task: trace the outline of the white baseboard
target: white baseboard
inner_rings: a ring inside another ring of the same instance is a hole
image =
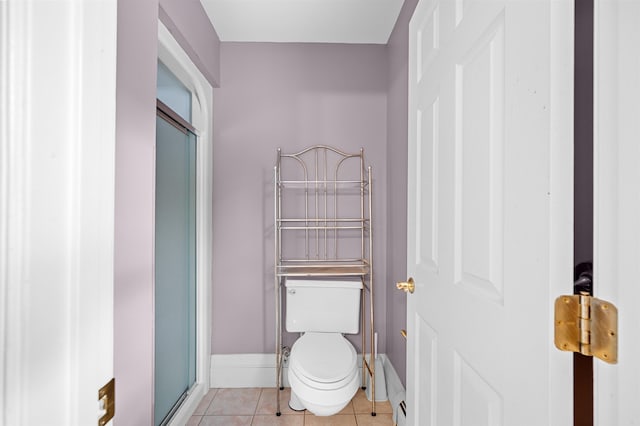
[[[384,359],[384,367],[387,391],[389,400],[393,409],[393,416],[394,424],[398,426],[404,426],[406,423],[406,417],[403,411],[400,407],[400,403],[405,401],[406,397],[406,392],[401,380],[393,366],[386,356]]]
[[[276,359],[275,354],[213,354],[211,358],[210,386],[213,388],[236,388],[259,387],[276,387]],[[288,386],[287,373],[287,368],[285,364],[283,373],[284,381],[284,386]]]
[[[258,387],[274,387],[276,379],[276,369],[275,354],[211,354],[210,384],[211,388],[235,388]],[[387,387],[387,392],[390,396],[399,392],[404,396],[404,388],[395,370],[385,354],[378,354],[382,361]],[[287,372],[287,363],[285,362],[283,371],[284,385],[288,387]],[[361,355],[358,355],[358,363],[361,367]]]

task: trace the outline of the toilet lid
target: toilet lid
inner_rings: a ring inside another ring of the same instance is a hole
[[[307,332],[295,342],[291,350],[290,367],[303,376],[317,382],[328,383],[341,381],[351,374],[356,368],[357,357],[356,352],[352,345],[340,333],[317,333]]]

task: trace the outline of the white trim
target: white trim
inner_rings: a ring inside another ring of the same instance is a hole
[[[212,388],[237,388],[260,387],[276,387],[276,359],[274,354],[215,354],[211,356],[211,365],[210,382]],[[283,370],[284,386],[288,388],[288,369],[285,362]]]
[[[189,392],[187,398],[172,419],[170,424],[184,424],[195,409],[200,400],[209,389],[211,321],[212,316],[211,297],[211,266],[213,235],[212,224],[213,147],[212,130],[213,91],[211,86],[171,34],[159,20],[158,25],[158,57],[181,81],[193,93],[192,123],[197,131],[198,138],[197,147],[197,214],[197,243],[197,285],[196,308],[197,314],[196,331],[197,335],[196,384]]]
[[[620,0],[596,0],[594,12],[594,229],[594,296],[611,302],[618,307],[618,363],[613,365],[594,359],[594,425],[632,425],[640,418],[640,407],[636,397],[640,375],[635,362],[640,356],[640,345],[636,337],[640,317],[634,303],[640,296],[640,292],[635,281],[640,272],[638,261],[640,250],[640,229],[638,218],[640,211],[637,184],[640,179],[638,140],[640,131],[637,115],[640,105],[640,86],[637,81],[640,70],[636,46],[640,37],[640,29],[637,24],[640,13],[640,3]]]
[[[550,99],[549,130],[550,175],[549,214],[550,239],[548,249],[549,268],[548,299],[547,306],[552,307],[557,296],[571,293],[573,280],[573,225],[574,151],[573,146],[574,80],[573,70],[574,64],[574,2],[570,0],[550,1],[550,80],[549,95]],[[549,409],[549,419],[553,419],[555,425],[567,425],[573,423],[573,412],[568,403],[568,396],[573,394],[573,384],[567,373],[572,371],[572,357],[550,345],[546,362],[549,367],[549,379],[548,392],[546,396]],[[554,330],[554,315],[549,314],[546,330]]]
[[[29,54],[32,20],[28,2],[0,2],[1,77],[0,116],[0,211],[0,288],[0,306],[3,313],[0,317],[0,342],[3,349],[0,353],[0,424],[23,424],[28,402],[23,390],[23,380],[25,365],[21,361],[23,357],[23,324],[21,312],[24,289],[22,285],[11,284],[24,282],[25,269],[21,265],[27,261],[24,246],[27,242],[25,235],[28,226],[25,222],[27,209],[25,196],[30,164],[27,159],[31,140],[27,136],[31,125],[25,105],[19,100],[28,98],[30,86],[27,72],[28,64],[25,59]]]
[[[275,387],[276,363],[274,354],[257,353],[259,354],[211,354],[211,363],[210,383],[212,388],[237,388],[260,387]],[[399,385],[404,393],[401,382],[386,355],[378,354],[379,359],[381,360],[387,384],[387,395],[390,389],[388,371],[392,371],[394,379],[391,390],[396,392]],[[285,388],[289,386],[287,377],[288,371],[288,364],[286,360],[283,366],[283,380]],[[358,354],[358,363],[361,367],[362,355]]]
[[[170,421],[169,425],[178,426],[186,425],[198,406],[203,397],[204,397],[210,388],[205,387],[203,383],[197,383],[188,393],[188,395]]]
[[[10,0],[0,4],[2,28],[1,90],[0,204],[2,211],[0,227],[0,308],[3,313],[0,325],[0,342],[3,349],[0,370],[0,424],[15,425],[65,424],[72,425],[96,424],[99,416],[97,390],[113,376],[113,281],[116,55],[117,0],[94,2],[29,2]]]

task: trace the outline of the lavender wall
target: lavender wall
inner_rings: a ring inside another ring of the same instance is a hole
[[[388,43],[388,61],[389,65],[387,121],[387,166],[388,170],[387,185],[389,189],[387,214],[388,228],[387,274],[387,312],[387,355],[404,384],[406,372],[406,342],[400,334],[400,329],[406,329],[406,295],[395,288],[392,283],[406,279],[407,233],[407,173],[408,103],[408,24],[418,0],[406,0]]]
[[[212,87],[218,87],[220,80],[220,40],[209,20],[203,7],[198,0],[160,0],[159,18],[162,22],[185,51],[207,80],[211,83]]]
[[[154,2],[140,2],[118,1],[117,97],[116,104],[116,187],[115,210],[115,247],[114,352],[114,372],[117,384],[115,424],[130,424],[149,425],[153,417],[153,245],[153,169],[154,165],[153,148],[155,141],[155,83],[157,52],[157,1],[154,8],[149,6]]]
[[[115,266],[114,333],[114,372],[117,384],[115,425],[151,425],[153,420],[153,275],[154,265],[153,250],[155,133],[158,0],[149,0],[142,2],[122,0],[118,2],[118,28],[116,128]],[[172,15],[175,1],[162,1],[167,16],[172,16],[171,22],[165,24],[175,33],[179,27],[184,35],[181,40],[184,49],[198,60],[203,74],[213,79],[218,79],[217,61],[219,40],[208,22],[198,21],[196,26],[186,18],[203,12],[199,2],[181,2],[182,12],[178,17]]]
[[[212,352],[216,354],[235,353],[266,353],[274,351],[273,214],[273,170],[278,146],[289,153],[314,144],[330,144],[352,152],[364,147],[366,160],[374,169],[374,257],[377,297],[375,307],[381,353],[386,350],[386,243],[387,130],[386,125],[387,59],[385,46],[372,45],[279,44],[259,43],[221,43],[221,87],[214,91],[214,180],[213,316]]]

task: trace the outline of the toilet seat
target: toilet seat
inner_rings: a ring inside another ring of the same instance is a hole
[[[351,381],[354,374],[357,374],[357,354],[350,342],[340,333],[323,333],[307,332],[294,343],[291,352],[289,368],[304,382],[317,389],[336,389]]]
[[[295,376],[295,378],[307,387],[314,390],[323,391],[329,391],[338,390],[350,384],[358,375],[358,370],[354,369],[351,373],[342,379],[333,382],[325,383],[313,380],[306,377],[294,368],[290,368],[289,374]]]

